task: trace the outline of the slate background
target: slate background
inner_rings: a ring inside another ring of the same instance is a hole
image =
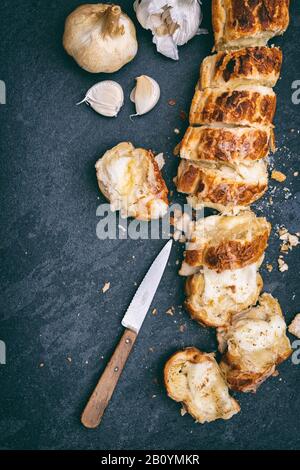
[[[171,151],[180,138],[173,131],[177,126],[183,132],[187,124],[178,117],[181,110],[188,111],[201,60],[211,51],[210,1],[203,1],[204,23],[210,34],[199,36],[180,49],[180,62],[173,62],[156,53],[150,34],[137,25],[139,51],[135,60],[114,75],[94,75],[84,72],[64,52],[61,41],[65,17],[81,2],[77,0],[2,0],[0,6],[1,27],[0,34],[0,78],[7,84],[7,105],[0,106],[1,132],[1,301],[0,338],[7,344],[7,365],[0,367],[0,449],[299,449],[300,426],[299,367],[288,361],[280,367],[280,375],[267,381],[255,395],[237,395],[243,411],[228,422],[219,421],[206,425],[196,425],[190,416],[180,417],[180,405],[167,398],[162,383],[163,364],[170,354],[182,347],[194,345],[207,351],[216,350],[215,333],[192,322],[181,307],[183,300],[183,280],[177,274],[176,260],[181,259],[183,246],[178,244],[174,247],[168,268],[153,303],[159,312],[156,316],[148,315],[135,348],[100,427],[92,432],[80,426],[80,413],[122,331],[120,321],[135,291],[135,283],[139,283],[164,241],[100,240],[96,237],[96,207],[104,201],[97,188],[94,166],[96,160],[104,151],[124,139],[166,154],[165,177],[171,189],[177,165]],[[287,33],[273,42],[282,46],[284,53],[282,77],[277,87],[278,109],[276,117],[278,151],[271,161],[288,176],[284,185],[270,181],[274,204],[269,207],[267,203],[270,193],[256,207],[257,212],[266,215],[273,225],[284,223],[292,233],[299,231],[299,179],[292,174],[299,169],[298,156],[300,122],[299,107],[291,103],[291,83],[300,77],[300,16],[294,0],[291,7],[291,24]],[[279,298],[288,321],[300,310],[299,272],[299,248],[287,255],[288,273],[278,273],[279,242],[274,229],[266,257],[275,266],[272,274],[262,270],[266,290]],[[124,88],[126,102],[117,119],[102,118],[86,106],[74,106],[96,81],[108,78],[116,79]],[[134,109],[128,98],[136,76],[147,73],[161,84],[161,101],[152,112],[131,122],[128,116]],[[123,0],[119,3],[134,18],[131,2]],[[102,295],[101,288],[107,280],[112,284],[110,290]],[[176,306],[173,318],[165,313],[170,306]],[[286,199],[283,187],[288,187],[292,195]],[[168,99],[176,99],[176,106],[169,107]],[[181,325],[187,326],[183,333],[179,329]]]

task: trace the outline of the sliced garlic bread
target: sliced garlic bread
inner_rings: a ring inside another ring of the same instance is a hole
[[[211,126],[189,127],[188,128],[179,146],[180,157],[184,159],[196,161],[214,161],[226,163],[247,163],[267,157],[270,150],[274,151],[274,136],[273,129],[269,127],[259,129],[250,127],[221,127],[217,125],[209,125]]]
[[[247,210],[242,212],[235,216],[225,215],[217,215],[199,219],[194,225],[185,253],[185,260],[180,274],[187,275],[193,274],[203,266],[218,272],[239,269],[257,262],[261,259],[266,248],[271,229],[270,223],[263,217],[258,217],[251,211]],[[190,267],[193,271],[188,271]]]
[[[226,325],[230,322],[232,315],[248,308],[256,303],[263,286],[263,282],[258,270],[262,260],[257,263],[254,263],[242,268],[233,270],[226,270],[219,273],[204,266],[200,272],[189,277],[186,282],[186,297],[185,305],[192,318],[205,326],[218,327]]]
[[[192,347],[176,353],[167,361],[164,370],[164,376],[165,386],[169,397],[178,402],[182,402],[185,410],[199,423],[211,422],[217,419],[229,419],[240,410],[239,403],[229,395],[228,388],[213,354],[203,353],[197,349]]]
[[[201,65],[200,72],[199,89],[222,87],[231,87],[243,85],[260,85],[270,87],[274,87],[278,81],[282,63],[282,53],[279,48],[262,46],[263,47],[249,47],[233,51],[219,52],[204,59]]]
[[[285,32],[289,24],[289,0],[257,0],[253,1],[245,0],[212,0],[212,18],[215,41],[215,49],[220,50],[237,49],[249,46],[257,46],[266,45],[268,40]]]
[[[168,209],[168,191],[157,164],[152,153],[144,149],[136,148],[130,142],[123,142],[108,151],[95,164],[98,183],[100,189],[104,195],[110,202],[111,210],[115,211],[120,210],[123,217],[134,217],[140,220],[145,220],[156,219],[165,215]]]
[[[268,175],[266,163],[263,161],[259,161],[246,164],[242,163],[229,164],[213,161],[200,161],[196,162],[182,159],[179,165],[176,181],[177,190],[190,195],[187,200],[190,205],[195,209],[199,209],[203,207],[209,207],[217,210],[221,212],[242,209],[249,206],[261,197],[267,189],[268,185]]]
[[[259,299],[258,305],[250,309],[233,316],[231,324],[218,330],[219,350],[224,353],[220,366],[230,387],[235,390],[245,392],[255,392],[260,385],[270,376],[275,372],[276,366],[288,358],[292,352],[290,342],[286,335],[286,324],[278,301],[269,294],[264,293]]]
[[[190,109],[190,125],[206,125],[216,123],[220,123],[231,126],[246,126],[262,128],[272,125],[276,107],[276,96],[274,92],[271,88],[257,85],[245,85],[227,89],[226,87],[220,88],[207,88],[204,90],[196,90]]]

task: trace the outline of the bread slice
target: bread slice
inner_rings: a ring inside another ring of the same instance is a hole
[[[168,209],[168,190],[152,153],[144,149],[136,148],[129,142],[122,142],[105,153],[97,162],[95,166],[99,188],[110,203],[112,211],[120,210],[123,217],[134,217],[140,220],[147,220],[154,219],[164,216]]]
[[[286,324],[278,301],[269,294],[264,293],[259,299],[259,305],[241,313],[233,316],[231,324],[218,330],[219,348],[224,353],[220,365],[223,372],[230,387],[235,390],[245,392],[255,392],[260,385],[270,376],[275,372],[276,366],[288,358],[292,352],[290,342],[286,335]]]
[[[274,87],[278,81],[282,63],[282,53],[280,49],[276,47],[250,47],[234,51],[219,52],[204,59],[201,65],[200,72],[199,89],[222,87],[234,87],[244,85],[259,85],[269,87]]]
[[[271,88],[257,85],[245,85],[232,88],[207,88],[204,90],[196,90],[190,109],[190,125],[206,125],[216,123],[222,123],[223,125],[236,126],[264,127],[272,125],[276,107],[276,96],[274,92]]]
[[[220,50],[237,49],[255,45],[259,46],[266,45],[268,40],[275,36],[283,34],[287,29],[289,22],[289,0],[257,0],[253,1],[245,0],[212,0],[212,18],[215,41],[215,49]]]
[[[227,163],[244,162],[249,162],[259,160],[268,156],[270,150],[274,151],[274,140],[273,129],[269,127],[259,129],[250,127],[222,127],[211,125],[212,126],[190,127],[189,126],[180,144],[180,157],[184,159],[197,161],[202,160],[210,161],[211,160]]]
[[[214,327],[218,327],[226,325],[230,322],[232,315],[248,308],[256,303],[263,286],[263,282],[261,277],[258,273],[259,266],[261,265],[262,259],[258,262],[239,269],[231,270],[226,270],[219,273],[204,266],[201,272],[188,277],[186,284],[186,297],[185,306],[193,319],[205,326]]]
[[[205,266],[220,273],[226,270],[233,270],[243,268],[259,261],[263,255],[266,248],[271,229],[270,223],[263,217],[258,217],[251,211],[247,210],[242,212],[235,216],[225,215],[215,215],[200,219],[195,224],[185,252],[185,259],[180,274],[184,274],[186,268],[190,267],[193,269]]]
[[[176,186],[178,191],[191,195],[187,200],[193,208],[198,209],[205,207],[213,208],[219,211],[231,211],[238,208],[244,208],[250,205],[260,198],[268,188],[268,175],[266,163],[263,161],[259,161],[246,164],[242,163],[226,164],[216,161],[201,161],[195,162],[182,159],[179,165],[176,181]]]
[[[240,411],[240,407],[236,400],[229,395],[228,388],[213,354],[204,353],[193,347],[176,353],[167,361],[164,370],[164,376],[165,386],[169,397],[178,402],[182,402],[185,410],[199,423],[211,422],[217,419],[230,419],[232,416]]]

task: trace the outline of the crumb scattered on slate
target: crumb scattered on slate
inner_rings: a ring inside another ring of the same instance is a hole
[[[278,259],[278,264],[279,270],[280,272],[284,272],[288,270],[289,269],[287,264],[284,260],[282,256],[281,255]]]
[[[266,269],[269,271],[267,272],[272,272],[273,270],[273,266],[272,265],[268,263],[266,266]]]
[[[107,292],[110,288],[110,282],[106,282],[103,287],[102,290],[103,293]]]
[[[273,170],[271,174],[271,178],[279,182],[284,182],[286,179],[286,175],[283,173],[279,171],[275,170]]]
[[[166,309],[166,314],[172,316],[174,315],[175,309],[173,306],[171,307],[167,310]]]

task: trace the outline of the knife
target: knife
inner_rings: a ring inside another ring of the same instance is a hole
[[[126,328],[112,356],[98,382],[82,414],[81,419],[82,424],[87,428],[95,428],[99,425],[106,408],[108,405],[136,339],[148,311],[157,289],[168,261],[172,245],[172,240],[169,240],[165,245],[152,264],[136,292],[131,302],[121,323]]]

